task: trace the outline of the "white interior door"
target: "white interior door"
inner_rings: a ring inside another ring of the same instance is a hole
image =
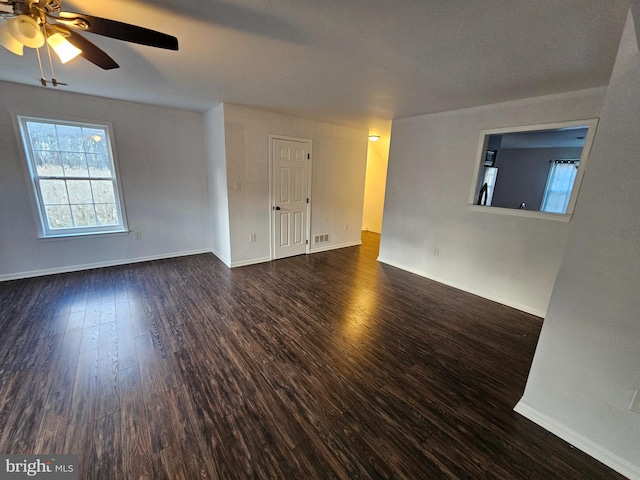
[[[273,210],[274,253],[275,259],[307,253],[308,191],[309,159],[309,143],[305,142],[273,138],[272,143],[273,173],[273,197],[274,201]]]

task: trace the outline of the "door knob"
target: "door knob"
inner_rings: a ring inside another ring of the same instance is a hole
[[[276,206],[275,209],[276,210],[278,211],[282,209],[281,208],[280,206]]]

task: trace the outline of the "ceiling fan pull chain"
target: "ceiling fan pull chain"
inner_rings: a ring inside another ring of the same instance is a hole
[[[46,87],[47,85],[47,81],[44,75],[43,69],[40,52],[40,49],[36,49],[37,57],[39,65],[41,76],[40,80],[42,85],[42,86]]]
[[[51,53],[51,49],[49,44],[47,40],[48,40],[48,35],[46,29],[47,28],[43,28],[44,32],[46,49],[52,76],[52,80],[51,81],[53,86],[56,87],[58,86],[58,82],[57,82],[54,70]]]

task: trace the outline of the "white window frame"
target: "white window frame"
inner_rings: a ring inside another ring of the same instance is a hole
[[[80,236],[122,233],[128,232],[127,220],[123,195],[119,180],[119,172],[112,124],[108,122],[45,118],[39,117],[16,115],[19,133],[27,166],[39,220],[39,238],[60,238]],[[28,133],[27,125],[30,121],[55,125],[102,129],[107,134],[105,138],[112,176],[108,177],[87,177],[88,180],[111,180],[113,185],[118,223],[114,225],[88,226],[65,228],[50,228],[47,217],[43,197],[40,187],[39,179],[64,179],[83,180],[85,177],[49,176],[40,176],[37,171],[33,149]]]
[[[575,206],[592,145],[595,136],[598,123],[598,118],[589,119],[562,121],[550,123],[496,128],[481,130],[474,166],[472,181],[468,203],[468,207],[470,211],[548,220],[566,222],[571,222]],[[485,205],[480,206],[475,204],[477,199],[478,190],[481,186],[479,175],[480,169],[484,167],[484,162],[488,145],[489,136],[493,134],[502,134],[573,127],[587,126],[588,130],[581,156],[580,161],[566,213],[562,214],[538,211],[504,208]]]

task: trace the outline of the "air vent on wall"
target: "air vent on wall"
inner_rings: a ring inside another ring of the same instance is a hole
[[[318,235],[314,236],[314,244],[318,244],[327,243],[329,242],[329,234],[321,234],[323,235]]]

